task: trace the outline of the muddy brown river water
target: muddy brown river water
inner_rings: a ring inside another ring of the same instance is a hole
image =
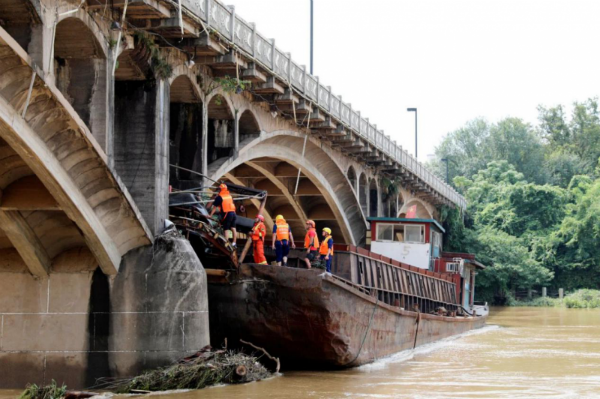
[[[288,372],[281,376],[265,381],[243,385],[216,387],[198,391],[178,392],[156,395],[151,397],[175,399],[306,398],[548,398],[600,398],[600,310],[585,310],[546,308],[494,308],[485,328],[459,337],[419,348],[414,352],[405,352],[356,369],[331,372]]]

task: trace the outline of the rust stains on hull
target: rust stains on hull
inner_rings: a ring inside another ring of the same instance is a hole
[[[422,314],[417,325],[418,313],[391,306],[379,301],[374,297],[364,293],[321,271],[262,265],[242,265],[238,274],[230,277],[228,282],[209,282],[209,297],[211,338],[216,345],[222,344],[224,338],[228,338],[228,342],[238,342],[241,337],[267,349],[272,355],[282,357],[289,364],[308,364],[318,367],[351,367],[361,365],[406,349],[432,342],[476,328],[482,327],[485,323],[485,317],[465,318],[456,318]]]

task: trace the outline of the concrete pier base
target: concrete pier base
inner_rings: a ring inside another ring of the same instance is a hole
[[[128,253],[123,259],[120,273],[115,277],[108,277],[102,273],[87,250],[73,250],[62,260],[54,262],[52,271],[47,279],[36,279],[16,263],[0,262],[0,329],[0,388],[24,388],[27,383],[47,384],[53,379],[72,388],[81,388],[93,385],[97,377],[122,377],[134,375],[140,371],[168,364],[174,360],[209,343],[208,312],[205,271],[188,242],[174,234],[157,237],[154,247],[144,247]]]

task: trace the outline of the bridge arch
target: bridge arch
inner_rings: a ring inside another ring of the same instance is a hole
[[[371,217],[378,217],[380,195],[379,192],[379,186],[376,178],[371,178],[369,184],[369,192],[368,196],[369,210],[368,215]]]
[[[131,249],[152,243],[153,237],[123,184],[106,163],[106,155],[69,102],[55,86],[35,73],[28,55],[0,28],[0,51],[4,56],[4,62],[0,66],[0,162],[1,197],[0,208],[0,251],[16,253],[32,274],[45,277],[58,259],[71,249],[89,254],[106,274],[116,274],[122,256]]]
[[[190,170],[200,163],[201,149],[202,119],[202,93],[194,82],[195,78],[188,69],[181,65],[177,67],[178,74],[170,78],[169,101],[169,150],[170,158],[169,162]],[[188,171],[170,167],[169,174],[171,184],[175,183],[180,180],[189,180],[193,178]]]
[[[433,218],[433,214],[425,202],[418,198],[414,197],[407,202],[402,207],[399,212],[399,217],[405,217],[407,212],[409,208],[416,205],[416,217],[418,218],[429,219]]]
[[[170,99],[171,103],[200,103],[202,98],[202,94],[198,85],[194,83],[194,76],[187,67],[186,70],[176,75],[175,74],[169,79],[170,87]]]
[[[354,192],[356,193],[357,187],[357,180],[356,173],[353,167],[351,166],[349,166],[347,173],[347,177]]]
[[[239,138],[240,142],[248,138],[255,137],[259,136],[262,129],[260,123],[259,118],[257,118],[253,111],[249,109],[244,109],[239,117]]]
[[[364,215],[367,216],[368,214],[368,182],[366,174],[363,172],[360,176],[358,182],[358,197],[361,209]]]
[[[331,157],[316,144],[308,140],[304,159],[302,155],[302,150],[304,135],[298,133],[281,131],[263,135],[240,149],[238,157],[219,160],[209,165],[209,176],[214,179],[218,179],[231,173],[247,185],[269,190],[270,194],[267,206],[271,215],[282,213],[290,222],[293,231],[302,233],[304,222],[307,218],[315,220],[318,229],[330,227],[339,241],[355,245],[365,241],[366,225],[355,194],[346,176]],[[301,169],[301,177],[297,183],[298,169]]]
[[[207,150],[207,163],[209,164],[222,157],[229,157],[232,155],[235,143],[234,131],[235,113],[233,106],[228,96],[219,93],[206,97],[208,113],[207,117],[208,121]]]
[[[55,28],[55,37],[53,45],[53,57],[50,69],[55,79],[55,84],[72,106],[82,120],[89,128],[103,150],[107,151],[106,132],[108,116],[107,107],[107,95],[108,69],[106,41],[96,27],[91,27],[88,18],[80,17],[79,13],[63,19],[58,22]]]

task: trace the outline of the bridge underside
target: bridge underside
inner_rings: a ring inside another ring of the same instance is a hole
[[[275,158],[263,157],[244,163],[223,176],[223,180],[268,191],[268,197],[264,212],[268,228],[272,230],[272,225],[276,216],[281,214],[288,222],[293,232],[296,232],[295,239],[299,241],[303,238],[305,221],[309,219],[314,220],[319,228],[328,227],[332,229],[334,236],[344,239],[340,225],[324,196],[317,186],[302,172],[298,178],[298,169],[289,163]],[[258,210],[255,203],[248,208],[247,217],[255,217]]]
[[[209,166],[209,175],[215,179],[226,179],[232,182],[266,190],[269,192],[264,214],[268,228],[272,227],[272,222],[279,213],[289,222],[296,240],[302,240],[305,232],[304,224],[307,219],[315,220],[318,231],[325,227],[330,227],[338,243],[358,244],[364,241],[366,234],[366,223],[356,196],[349,181],[328,153],[309,139],[306,144],[306,150],[303,157],[303,134],[291,132],[278,132],[269,134],[264,134],[259,138],[246,140],[242,145],[237,157],[219,160]],[[248,212],[248,216],[255,216],[258,204],[253,204]]]
[[[116,274],[122,256],[131,249],[151,243],[152,235],[146,227],[125,189],[113,175],[106,163],[106,157],[74,110],[55,87],[42,79],[39,72],[32,67],[28,56],[4,30],[0,29],[0,189],[0,249],[4,266],[18,270],[26,268],[35,276],[46,276],[52,267],[68,267],[69,262],[77,262],[68,252],[74,252],[88,264],[99,265],[106,274]]]

